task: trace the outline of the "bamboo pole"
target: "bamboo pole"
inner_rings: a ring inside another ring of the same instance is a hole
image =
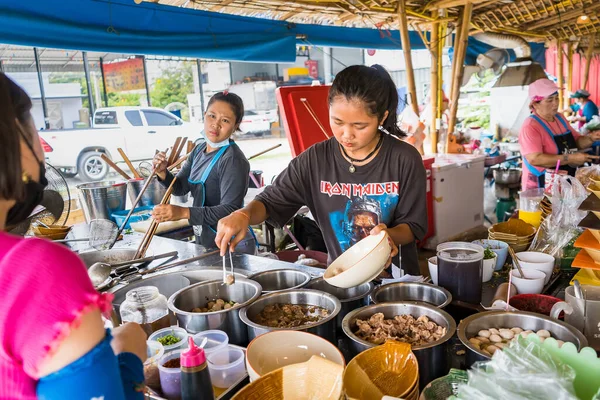
[[[557,73],[559,92],[559,110],[564,110],[564,92],[563,88],[564,84],[564,76],[563,63],[564,59],[563,48],[563,44],[561,39],[557,39]]]
[[[439,33],[440,23],[433,23],[431,29],[431,34],[429,50],[431,54],[431,75],[430,98],[431,110],[430,129],[429,129],[431,145],[431,153],[437,153],[438,131],[437,122],[439,101],[439,89],[438,70],[439,64],[438,60],[442,57],[439,52],[440,32]],[[436,14],[436,12],[432,12],[432,14]]]
[[[569,42],[567,42],[567,80],[566,85],[569,95],[573,93],[573,87],[572,83],[573,79],[573,44]],[[567,98],[564,100],[568,103],[571,101]]]
[[[594,48],[595,42],[595,36],[590,34],[588,42],[588,47],[586,53],[585,71],[583,80],[582,89],[587,89],[587,87],[589,80],[589,75]]]
[[[443,108],[443,58],[444,44],[445,38],[448,33],[448,22],[444,22],[440,24],[439,42],[438,59],[438,103],[437,118],[442,122]],[[441,122],[438,127],[439,130],[441,126]]]
[[[454,39],[454,45],[453,47],[454,51],[452,61],[451,70],[451,74],[452,80],[457,75],[456,71],[457,65],[457,56],[461,41],[461,37],[460,36],[462,31],[463,21],[463,16],[464,15],[460,14],[455,28]],[[451,99],[453,95],[454,85],[451,84],[448,95],[449,95]]]
[[[449,142],[450,134],[454,133],[455,129],[458,106],[458,102],[460,95],[460,89],[464,73],[464,62],[469,34],[470,19],[471,19],[473,5],[471,3],[467,3],[464,7],[463,14],[460,38],[461,38],[459,49],[457,54],[455,54],[456,60],[456,74],[452,80],[453,89],[452,91],[451,106],[448,127],[448,131],[446,148]]]
[[[419,114],[416,89],[416,86],[412,61],[410,41],[409,35],[407,15],[404,1],[398,1],[398,19],[402,48],[404,53],[406,69],[408,89],[412,108],[416,115],[418,116]]]

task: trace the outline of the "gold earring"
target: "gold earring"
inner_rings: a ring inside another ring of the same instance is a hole
[[[22,174],[22,182],[25,183],[29,183],[31,178],[26,174],[28,173],[24,172]]]

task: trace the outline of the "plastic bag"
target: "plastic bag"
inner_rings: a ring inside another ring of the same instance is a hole
[[[584,187],[578,180],[571,177],[558,175],[556,179],[555,183],[552,187],[551,199],[552,207],[552,214],[543,221],[530,247],[529,251],[534,251],[546,253],[556,257],[560,257],[560,252],[575,236],[579,235],[581,231],[577,226],[586,215],[587,213],[579,210],[579,206],[587,198],[589,194]]]
[[[531,342],[520,337],[501,351],[496,351],[490,361],[476,363],[468,373],[468,383],[459,385],[457,395],[451,399],[472,400],[549,400],[577,400],[573,384],[575,377],[575,371],[569,366],[556,361],[551,356],[539,343]]]
[[[593,131],[600,130],[600,117],[595,115],[596,116],[593,116],[591,120],[583,126],[582,131],[584,135],[589,133]]]
[[[581,167],[577,169],[576,174],[576,179],[585,187],[593,183],[592,178],[597,179],[600,177],[600,165],[593,165],[588,167]]]

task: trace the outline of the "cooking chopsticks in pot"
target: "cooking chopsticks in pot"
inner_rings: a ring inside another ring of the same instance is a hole
[[[122,148],[117,148],[118,151],[127,165],[130,169],[136,179],[140,179],[142,177],[141,176],[135,168],[126,154],[123,150]]]
[[[105,154],[101,154],[101,158],[112,168],[124,178],[127,180],[131,180],[131,177],[121,169]]]

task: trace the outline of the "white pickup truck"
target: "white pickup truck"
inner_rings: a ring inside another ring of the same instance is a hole
[[[158,149],[162,151],[172,146],[177,137],[185,137],[194,141],[201,137],[202,127],[182,120],[173,114],[162,109],[150,107],[112,107],[95,110],[92,129],[44,130],[39,132],[46,160],[50,164],[59,169],[68,176],[80,175],[84,181],[96,181],[104,179],[109,171],[109,167],[101,158],[102,152],[116,162],[124,161],[117,150],[121,147],[132,161],[150,160]]]

